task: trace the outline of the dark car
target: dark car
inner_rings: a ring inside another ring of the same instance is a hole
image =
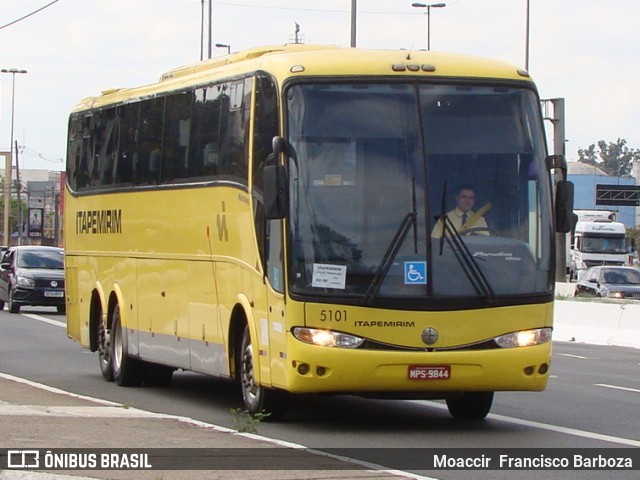
[[[576,285],[575,294],[576,297],[581,296],[640,299],[640,270],[634,267],[600,266],[587,269]]]
[[[0,265],[0,310],[7,302],[10,313],[19,313],[21,306],[56,306],[58,312],[62,313],[66,312],[64,281],[64,252],[62,248],[42,246],[16,246],[8,249],[2,258]]]

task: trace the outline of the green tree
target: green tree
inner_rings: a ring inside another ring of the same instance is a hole
[[[635,252],[640,252],[640,228],[626,228],[627,241],[628,245],[632,245]]]
[[[621,177],[630,177],[634,161],[640,161],[640,149],[631,149],[627,147],[627,140],[618,138],[616,142],[609,142],[608,144],[603,140],[597,141],[597,147],[594,143],[585,149],[578,149],[578,162],[585,163],[599,168],[609,175]]]

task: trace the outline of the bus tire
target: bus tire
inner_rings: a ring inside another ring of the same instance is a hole
[[[105,323],[102,319],[102,315],[100,315],[101,319],[97,328],[97,347],[99,364],[102,375],[105,380],[110,381],[114,381],[113,373],[113,369],[111,357],[110,332]]]
[[[143,379],[140,362],[129,356],[126,342],[121,324],[121,319],[119,305],[116,304],[113,314],[110,340],[111,346],[111,360],[114,380],[118,386],[138,386],[142,383]]]
[[[257,384],[254,372],[256,365],[254,361],[254,350],[252,344],[251,337],[248,325],[244,329],[239,357],[239,378],[244,406],[249,414],[253,416],[259,414],[266,415],[263,419],[267,421],[272,420],[279,420],[284,416],[287,405],[287,394],[284,392],[264,387]]]
[[[494,395],[494,392],[466,392],[460,396],[445,399],[447,406],[450,413],[454,418],[464,420],[480,420],[485,418],[488,414],[491,408]]]

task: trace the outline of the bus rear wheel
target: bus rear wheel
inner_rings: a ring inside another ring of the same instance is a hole
[[[240,352],[239,364],[239,377],[243,401],[247,412],[251,415],[262,414],[267,415],[264,420],[278,420],[282,418],[286,410],[287,393],[283,392],[261,386],[257,383],[255,375],[256,364],[254,360],[254,350],[248,325],[246,326],[243,334]]]
[[[119,305],[116,305],[113,312],[112,325],[110,339],[111,349],[110,354],[114,380],[118,386],[138,386],[142,383],[143,379],[140,362],[129,356],[127,344],[125,340],[121,320]]]
[[[104,379],[108,381],[113,381],[113,370],[111,358],[110,333],[106,326],[105,322],[101,320],[97,330],[97,336],[98,358],[101,372]]]
[[[454,418],[464,420],[480,420],[485,418],[488,414],[491,408],[494,396],[494,392],[467,392],[459,396],[446,399],[447,406],[450,413]]]

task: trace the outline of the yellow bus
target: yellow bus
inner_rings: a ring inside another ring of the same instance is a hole
[[[567,231],[566,217],[572,209],[570,182],[558,180],[554,204],[552,173],[563,166],[562,157],[548,156],[536,87],[525,71],[496,60],[420,51],[371,51],[327,46],[285,45],[250,49],[166,72],[157,83],[134,88],[113,89],[81,102],[70,115],[64,218],[68,336],[97,354],[103,377],[123,386],[168,384],[175,369],[189,370],[238,382],[247,412],[284,415],[288,399],[298,393],[340,393],[383,398],[445,398],[452,416],[468,420],[486,417],[496,391],[540,391],[546,387],[550,363],[554,289],[554,230]],[[464,189],[471,218],[462,226],[454,202]]]

